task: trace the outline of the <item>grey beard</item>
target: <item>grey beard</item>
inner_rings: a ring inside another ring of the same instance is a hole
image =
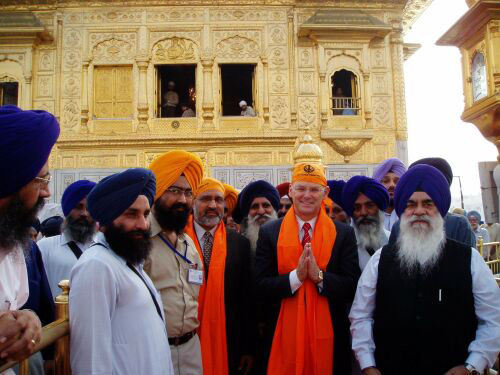
[[[247,218],[247,226],[244,235],[250,242],[252,252],[255,254],[259,235],[260,225],[256,220],[262,216],[269,218],[271,220],[278,219],[277,214],[274,210],[271,215],[266,214],[253,217],[249,216]]]
[[[373,221],[368,224],[359,224],[359,220],[354,220],[354,228],[357,241],[360,246],[364,248],[371,248],[376,250],[385,245],[387,240],[384,230],[383,221],[384,217],[384,213],[381,210],[377,216],[369,216],[367,217]]]
[[[398,249],[398,257],[401,265],[410,275],[419,272],[425,274],[435,266],[439,260],[446,241],[444,229],[444,219],[439,215],[433,218],[428,216],[419,217],[413,216],[409,218],[404,216],[401,218],[400,229],[400,233],[397,241]],[[431,226],[425,226],[420,224],[410,225],[416,219],[422,220],[426,220]]]
[[[74,241],[84,244],[90,241],[93,237],[96,232],[96,225],[94,221],[90,222],[84,219],[75,220],[68,216],[65,221],[64,225],[64,229]]]

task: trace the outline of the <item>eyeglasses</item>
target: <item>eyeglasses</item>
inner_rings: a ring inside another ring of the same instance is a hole
[[[299,185],[291,188],[300,194],[304,194],[307,192],[308,192],[314,195],[318,195],[323,193],[324,192],[324,188],[318,187],[311,187],[309,188],[302,186]]]
[[[224,202],[224,198],[220,197],[203,196],[196,199],[205,204],[210,204],[213,200],[218,205],[223,205],[225,201]]]
[[[183,195],[187,198],[192,198],[193,196],[193,191],[190,189],[183,189],[176,187],[171,187],[165,190],[177,197],[179,197],[182,195]]]
[[[52,179],[52,176],[49,174],[45,175],[47,176],[41,177],[35,177],[34,179],[38,181],[39,181],[40,186],[46,187],[47,186],[48,186]]]

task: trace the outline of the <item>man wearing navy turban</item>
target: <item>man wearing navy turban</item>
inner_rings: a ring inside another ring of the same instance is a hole
[[[37,244],[40,249],[48,278],[52,294],[54,297],[60,294],[60,289],[58,285],[60,281],[69,279],[71,270],[83,252],[95,243],[93,239],[96,231],[96,227],[95,222],[90,215],[87,209],[87,196],[97,183],[86,180],[78,180],[67,187],[63,194],[61,202],[62,210],[65,217],[62,228],[62,232],[58,235],[41,239]]]
[[[2,180],[0,187],[0,330],[6,340],[0,343],[0,353],[4,360],[18,360],[30,354],[41,336],[41,324],[37,316],[29,310],[18,310],[28,300],[28,280],[23,250],[29,248],[30,228],[46,198],[50,197],[49,187],[50,177],[48,166],[48,157],[59,135],[59,125],[54,116],[44,111],[24,111],[14,106],[2,106],[0,110],[0,173]]]
[[[142,266],[151,249],[149,216],[156,192],[156,178],[152,171],[140,168],[135,168],[104,178],[92,190],[87,197],[87,206],[91,215],[99,224],[100,232],[96,236],[96,244],[84,252],[72,270],[70,278],[70,328],[71,368],[73,373],[89,374],[93,373],[112,374],[173,374],[173,370],[161,298],[151,280],[144,271]]]
[[[332,200],[333,204],[331,215],[332,220],[342,222],[346,224],[350,224],[350,219],[347,213],[345,212],[342,201],[342,192],[346,182],[342,180],[328,180],[327,183],[328,187],[330,188],[328,196]]]
[[[401,160],[397,158],[390,158],[383,161],[379,166],[375,168],[373,175],[373,179],[383,184],[389,193],[390,199],[389,204],[386,210],[384,218],[384,226],[387,230],[391,231],[394,224],[397,222],[398,218],[394,209],[394,192],[398,182],[402,175],[406,172],[407,168]]]
[[[253,255],[255,254],[260,227],[268,221],[278,218],[277,212],[280,208],[280,195],[277,189],[272,185],[266,181],[262,180],[258,180],[250,183],[242,190],[238,197],[237,207],[233,215],[233,219],[240,224],[243,222],[242,233],[250,242]]]
[[[401,220],[400,233],[396,244],[388,244],[372,256],[360,278],[350,316],[353,349],[365,375],[400,375],[402,370],[407,375],[446,375],[479,374],[494,364],[499,351],[500,333],[500,291],[490,270],[477,250],[445,237],[443,219],[450,207],[451,197],[448,181],[438,169],[428,165],[416,165],[403,175],[395,189],[395,209]]]
[[[390,232],[384,228],[384,211],[387,207],[389,203],[389,194],[383,185],[371,178],[364,176],[354,176],[348,181],[343,189],[342,196],[343,205],[351,218],[352,216],[358,247],[358,253],[359,265],[362,271],[376,250],[387,244],[389,238]]]

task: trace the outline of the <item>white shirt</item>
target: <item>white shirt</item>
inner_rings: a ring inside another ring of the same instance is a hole
[[[241,111],[241,116],[248,117],[255,117],[256,115],[255,111],[254,110],[251,106],[247,106],[246,109]]]
[[[162,301],[152,282],[141,267],[135,267],[145,280],[149,287],[126,265],[126,261],[111,250],[101,232],[96,237],[96,241],[102,245],[95,245],[83,254],[71,272],[70,283],[71,287],[69,296],[71,369],[73,375],[136,375],[141,374],[170,375],[174,374],[163,314]],[[162,313],[162,318],[159,316],[148,288],[152,291]]]
[[[53,298],[57,297],[61,293],[61,289],[58,287],[58,283],[62,280],[68,280],[72,269],[76,263],[77,259],[68,244],[72,240],[68,233],[65,231],[60,235],[41,239],[37,244],[40,249],[51,291]],[[83,252],[92,245],[94,244],[94,240],[92,240],[86,244],[79,243],[75,241],[78,246]]]
[[[11,311],[20,309],[27,301],[29,294],[29,290],[27,272],[25,261],[24,254],[21,248],[17,248],[7,253],[5,249],[0,249],[0,315],[4,310]],[[11,375],[15,373],[11,369],[0,373],[0,375]]]
[[[174,91],[171,90],[166,92],[164,97],[166,106],[176,107],[179,102],[179,98],[178,94]]]
[[[289,275],[290,283],[292,294],[296,292],[300,287],[302,283],[298,278],[297,273],[297,269],[291,271]],[[299,229],[299,241],[301,242],[305,235],[305,231],[303,227],[306,222],[301,219],[296,215],[297,220]],[[311,227],[309,230],[309,235],[312,241],[314,230],[315,224],[317,220],[317,216],[311,220],[307,221]],[[323,284],[321,281],[318,285],[321,290]]]
[[[371,258],[371,256],[363,245],[362,246],[358,240],[358,242],[357,247],[359,264],[361,271],[363,271],[366,265]],[[383,234],[381,240],[381,246],[377,249],[373,250],[377,250],[387,244],[390,236],[390,231],[389,231],[384,228],[383,229]],[[357,234],[357,230],[355,226],[354,225],[356,236]]]
[[[384,228],[389,231],[391,231],[393,226],[399,219],[396,213],[395,209],[393,209],[393,210],[390,214],[386,212],[384,212]]]
[[[199,224],[193,219],[195,231],[198,240],[198,244],[199,244],[201,249],[203,249],[204,241],[203,237],[207,231]],[[209,231],[211,234],[213,239],[216,230],[217,228],[217,226],[216,226]]]
[[[469,355],[466,362],[472,365],[481,373],[486,367],[492,367],[498,353],[500,334],[500,290],[488,267],[478,252],[472,248],[471,266],[472,280],[472,287],[475,311],[478,322],[475,340],[471,342],[468,349]],[[378,275],[378,267],[381,251],[379,250],[371,258],[364,270],[359,281],[354,301],[349,317],[351,321],[352,347],[360,364],[361,369],[376,365],[374,356],[375,346],[373,335],[373,313],[375,308],[376,290]]]

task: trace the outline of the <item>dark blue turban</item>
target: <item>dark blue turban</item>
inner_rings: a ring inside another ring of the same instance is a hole
[[[451,203],[451,199],[450,188],[447,180],[443,174],[437,169],[429,165],[424,164],[420,164],[412,167],[403,175],[396,186],[394,198],[395,208],[397,214],[400,218],[407,206],[407,202],[414,192],[423,191],[429,195],[438,209],[442,217],[446,216]]]
[[[272,185],[266,181],[262,180],[258,180],[247,185],[238,196],[237,207],[233,213],[232,217],[237,223],[241,223],[244,218],[247,217],[252,203],[255,198],[263,197],[269,200],[275,211],[278,211],[280,207],[280,196],[278,190]]]
[[[2,180],[0,187],[0,198],[4,198],[17,192],[36,177],[47,161],[51,150],[59,135],[59,125],[55,117],[46,111],[24,111],[15,106],[0,106],[0,173]]]
[[[342,191],[344,187],[346,184],[346,182],[342,180],[329,180],[328,179],[327,184],[330,189],[328,196],[335,203],[340,206],[344,209],[342,199]]]
[[[133,168],[120,173],[109,176],[101,180],[92,190],[87,197],[87,204],[89,213],[100,225],[105,226],[109,225],[132,205],[139,195],[145,195],[149,201],[150,206],[153,204],[156,191],[156,178],[154,174],[151,170],[140,168]]]
[[[44,237],[50,237],[54,236],[62,234],[61,233],[61,227],[63,223],[64,219],[62,217],[58,216],[53,216],[46,219],[42,222],[40,226],[40,230],[42,233]]]
[[[343,189],[342,196],[342,200],[344,209],[349,216],[353,216],[355,202],[361,193],[365,195],[375,203],[380,210],[384,211],[389,204],[389,194],[384,186],[379,182],[372,178],[365,176],[353,176],[346,184]]]
[[[86,197],[96,184],[96,183],[91,181],[85,180],[79,180],[69,185],[64,192],[62,197],[61,204],[64,215],[67,217],[72,209],[76,207],[79,202]]]

